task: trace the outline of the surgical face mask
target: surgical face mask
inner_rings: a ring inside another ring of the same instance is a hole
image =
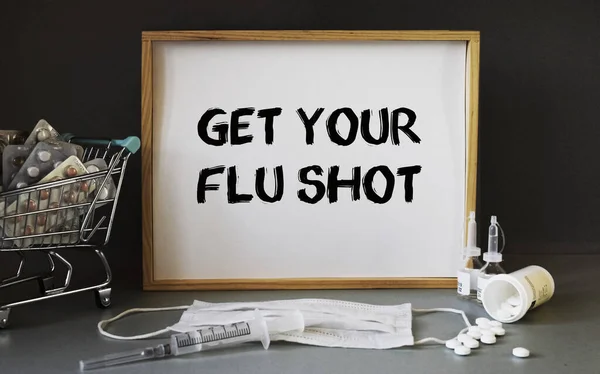
[[[207,327],[247,321],[253,319],[254,312],[257,308],[267,322],[272,341],[284,341],[316,346],[373,349],[386,349],[432,342],[445,344],[445,340],[434,338],[427,338],[415,341],[412,332],[412,313],[440,311],[457,313],[462,315],[467,327],[471,325],[463,311],[446,308],[424,309],[413,309],[409,303],[397,305],[385,306],[326,299],[296,299],[286,300],[254,302],[212,303],[196,301],[190,306],[184,306],[169,308],[134,309],[98,324],[98,328],[101,334],[114,339],[127,340],[141,339],[160,335],[169,332],[183,332],[192,331],[202,327]],[[164,329],[147,334],[130,337],[112,335],[104,330],[108,323],[132,313],[162,310],[184,310],[179,322]],[[278,331],[277,322],[290,314],[300,312],[304,320],[304,329],[293,331]]]

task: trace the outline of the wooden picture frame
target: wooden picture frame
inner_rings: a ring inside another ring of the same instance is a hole
[[[142,33],[142,122],[141,126],[142,142],[143,262],[143,290],[203,290],[314,289],[381,288],[456,288],[456,278],[351,278],[254,279],[176,280],[157,280],[154,276],[153,225],[153,86],[153,41],[204,41],[217,40],[221,41],[290,40],[315,41],[365,40],[370,41],[465,41],[467,45],[465,90],[467,95],[465,112],[466,124],[466,195],[466,212],[475,210],[476,202],[478,125],[479,75],[480,35],[477,31],[324,31],[317,30],[304,31],[284,31],[151,31]]]

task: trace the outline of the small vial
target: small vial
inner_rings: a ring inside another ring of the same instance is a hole
[[[486,263],[481,270],[477,282],[477,302],[482,303],[481,299],[483,290],[487,284],[490,278],[498,274],[506,274],[505,270],[501,267],[500,263],[502,262],[502,254],[498,252],[498,225],[496,216],[492,216],[488,234],[488,252],[484,253],[483,258]]]
[[[483,266],[483,264],[478,257],[481,255],[481,249],[476,246],[476,235],[477,233],[475,217],[475,212],[470,212],[468,227],[467,245],[463,250],[463,266],[458,270],[457,275],[458,284],[457,287],[457,293],[459,298],[467,300],[474,300],[477,296],[477,281],[480,270]]]

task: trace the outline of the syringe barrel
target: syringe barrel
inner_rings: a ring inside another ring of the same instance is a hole
[[[165,351],[165,346],[161,344],[155,347],[151,347],[124,352],[105,355],[94,359],[80,361],[80,370],[87,370],[96,369],[133,362],[158,358],[162,358],[169,353]]]
[[[172,335],[171,340],[171,349],[174,355],[179,355],[220,348],[228,346],[241,344],[246,342],[261,341],[265,349],[268,349],[270,342],[269,334],[266,322],[258,310],[255,313],[255,319],[249,321],[212,327],[208,327],[185,333]]]

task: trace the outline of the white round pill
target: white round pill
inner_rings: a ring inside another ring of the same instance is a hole
[[[479,326],[471,326],[468,328],[468,332],[480,332],[481,330]]]
[[[490,335],[495,337],[495,335],[491,330],[487,329],[485,329],[481,330],[481,332],[482,336],[486,335]]]
[[[484,317],[479,317],[481,318],[477,318],[475,322],[480,328],[483,327],[489,326],[489,324],[490,320]]]
[[[501,309],[497,311],[497,316],[501,319],[505,320],[510,319],[513,315],[511,312],[503,309]]]
[[[457,339],[451,339],[447,341],[446,340],[445,346],[450,349],[454,349],[459,346],[462,345]]]
[[[495,344],[497,340],[496,339],[495,335],[491,334],[485,334],[481,337],[480,341],[485,344]]]
[[[507,302],[513,306],[517,306],[521,305],[521,300],[519,296],[518,295],[514,295],[510,297],[509,297],[507,301]]]
[[[472,339],[471,337],[463,333],[462,333],[458,335],[457,340],[462,343],[464,343],[465,340],[469,340]]]
[[[90,165],[86,167],[88,172],[93,173],[98,172],[100,170],[97,166],[93,165]]]
[[[474,339],[480,339],[482,335],[480,331],[470,331],[466,334],[469,336],[473,338]]]
[[[479,348],[479,342],[476,340],[472,338],[468,340],[465,340],[463,343],[464,346],[469,348],[472,349]]]
[[[454,349],[454,353],[458,355],[465,356],[470,354],[471,353],[471,349],[465,346],[461,346],[463,345],[459,346]]]
[[[34,178],[38,176],[39,174],[39,168],[32,166],[27,168],[27,173],[30,177]]]
[[[506,301],[505,301],[501,303],[501,309],[504,310],[511,312],[513,308],[513,306]]]
[[[517,347],[512,350],[512,353],[514,356],[522,358],[529,357],[530,353],[530,351],[525,348],[521,347]]]
[[[39,160],[43,162],[47,162],[50,160],[51,156],[50,152],[46,151],[39,151],[37,155]]]
[[[491,327],[491,332],[492,332],[497,336],[501,336],[505,335],[505,330],[503,328],[499,327],[493,327],[492,329]]]
[[[16,184],[16,188],[23,188],[27,187],[27,183],[23,182],[19,182]]]
[[[504,325],[501,322],[493,320],[494,321],[490,321],[490,326],[493,327],[501,327]]]

